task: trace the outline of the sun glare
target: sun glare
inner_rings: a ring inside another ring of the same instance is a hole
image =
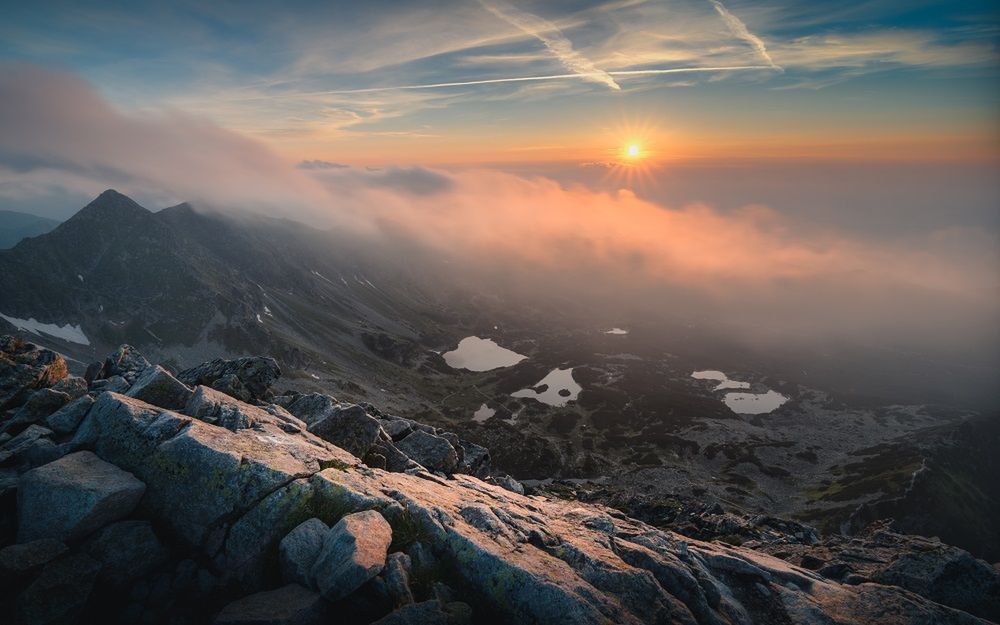
[[[632,143],[627,146],[626,151],[626,155],[630,158],[634,159],[639,157],[641,153],[641,149],[638,144]]]

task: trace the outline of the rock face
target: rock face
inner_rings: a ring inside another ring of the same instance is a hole
[[[41,573],[27,588],[20,597],[18,615],[21,621],[27,624],[72,623],[78,620],[86,604],[100,569],[100,563],[80,552],[55,561],[44,568]]]
[[[87,542],[85,549],[90,556],[101,563],[100,578],[112,588],[127,588],[132,580],[141,578],[167,561],[168,553],[154,532],[149,521],[130,520],[117,522],[107,526]]]
[[[25,543],[10,545],[0,550],[0,579],[7,583],[14,581],[20,576],[30,574],[68,551],[67,546],[60,541],[53,539],[41,539]]]
[[[216,625],[320,625],[330,609],[318,594],[295,584],[291,584],[275,590],[262,592],[241,599],[226,606],[214,621]]]
[[[674,623],[707,625],[794,624],[981,624],[996,616],[997,571],[992,567],[940,542],[876,530],[864,537],[838,539],[809,536],[803,526],[771,520],[741,525],[719,509],[705,516],[704,535],[735,529],[746,537],[743,547],[689,537],[653,527],[604,506],[520,493],[460,472],[443,477],[413,465],[405,473],[376,468],[306,429],[307,410],[289,414],[295,402],[276,397],[280,405],[252,405],[202,385],[180,412],[119,393],[94,390],[108,386],[95,379],[88,392],[97,396],[81,421],[59,419],[59,432],[34,424],[2,444],[5,501],[18,504],[0,508],[0,614],[13,615],[14,623],[176,622],[207,623],[446,623],[609,624]],[[390,433],[380,425],[400,420],[361,406],[380,429],[368,456],[422,455],[428,470],[459,467],[471,450],[456,437],[412,421]],[[124,348],[111,366],[127,392],[143,377],[142,356]],[[221,407],[246,419],[247,427],[222,427]],[[28,460],[37,448],[55,456],[35,469]],[[23,393],[1,416],[8,420],[31,393]],[[773,537],[788,531],[803,537],[775,542]]]
[[[309,431],[326,440],[350,452],[360,458],[364,457],[378,439],[380,431],[379,422],[367,414],[361,406],[353,405],[333,407],[327,415],[309,425]]]
[[[417,430],[408,435],[396,445],[401,451],[411,458],[429,469],[448,473],[453,471],[458,463],[458,456],[456,450],[449,441],[444,438],[421,430]]]
[[[789,561],[817,571],[821,576],[849,584],[876,583],[900,587],[944,605],[959,609],[993,621],[1000,621],[1000,574],[995,567],[973,557],[969,553],[936,540],[899,534],[888,529],[885,523],[876,523],[855,537],[832,536],[811,543],[778,545],[765,542],[752,544],[763,550],[774,553]]]
[[[2,336],[0,340],[0,411],[20,405],[33,390],[52,386],[68,375],[67,364],[61,356],[50,350],[41,348],[12,336]]]
[[[282,539],[279,548],[280,563],[282,576],[286,581],[308,587],[313,587],[312,569],[318,557],[323,546],[325,536],[329,530],[328,526],[317,518],[311,518],[298,525]]]
[[[200,385],[211,386],[223,378],[222,388],[244,388],[246,395],[238,398],[248,401],[268,398],[270,387],[282,374],[274,358],[248,357],[232,360],[218,359],[181,372],[176,377],[182,382],[191,386]]]
[[[89,451],[82,451],[67,456],[26,473],[21,477],[18,494],[19,525],[18,540],[24,542],[44,538],[63,540],[82,537],[112,521],[125,517],[134,510],[145,490],[145,485],[130,474],[101,459]]]
[[[173,409],[182,409],[192,396],[192,390],[178,380],[159,365],[146,367],[137,378],[128,391],[127,395],[158,406]]]
[[[127,384],[132,384],[138,377],[151,364],[135,348],[129,345],[122,345],[117,351],[106,358],[102,367],[97,369],[93,379],[97,380],[121,377]]]
[[[321,548],[312,569],[312,577],[322,595],[331,602],[349,595],[381,572],[385,565],[387,552],[392,539],[392,529],[380,514],[371,510],[347,515],[325,534]]]

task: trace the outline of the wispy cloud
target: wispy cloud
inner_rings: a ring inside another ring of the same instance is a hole
[[[323,91],[304,94],[293,94],[293,97],[368,93],[388,91],[433,89],[511,83],[581,79],[588,80],[601,76],[625,77],[693,73],[708,73],[753,70],[770,70],[776,68],[772,65],[731,65],[726,66],[667,68],[656,68],[636,70],[620,70],[607,72],[556,74],[532,76],[508,77],[449,82],[389,86]],[[263,95],[253,96],[245,99],[268,99],[285,97],[280,95]],[[616,83],[615,89],[620,90],[621,86]]]
[[[480,4],[490,12],[537,39],[570,71],[588,80],[603,84],[614,90],[620,90],[620,86],[609,73],[601,70],[591,61],[575,49],[569,39],[553,24],[543,18],[498,1],[491,3],[484,0],[479,0]]]
[[[734,35],[750,44],[760,57],[776,70],[782,70],[779,66],[775,64],[773,60],[769,54],[763,41],[749,30],[744,22],[729,11],[720,0],[709,0],[709,1]]]

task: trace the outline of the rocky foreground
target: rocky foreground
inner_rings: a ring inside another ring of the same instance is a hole
[[[524,494],[520,484],[491,470],[489,452],[454,435],[362,405],[345,405],[324,394],[273,394],[281,371],[271,358],[218,360],[175,374],[150,363],[126,345],[80,377],[70,376],[60,355],[12,337],[2,337],[0,351],[0,615],[14,623],[217,623],[221,624],[426,623],[687,623],[691,624],[808,623],[972,624],[999,618],[1000,577],[993,567],[941,542],[876,529],[861,538],[820,541],[816,534],[769,521],[743,546],[697,540],[651,527],[610,508]],[[714,509],[717,522],[741,523]]]

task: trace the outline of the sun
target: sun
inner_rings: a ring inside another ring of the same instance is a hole
[[[627,145],[626,150],[626,156],[631,159],[635,159],[641,157],[641,146],[636,143],[632,143]]]

